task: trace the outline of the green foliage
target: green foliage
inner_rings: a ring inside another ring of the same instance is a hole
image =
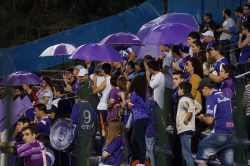
[[[0,19],[0,48],[6,47],[17,46],[29,42],[66,30],[98,20],[107,17],[120,13],[133,7],[139,5],[148,0],[11,0],[13,1],[8,0],[4,1],[0,1],[0,15],[2,16]]]

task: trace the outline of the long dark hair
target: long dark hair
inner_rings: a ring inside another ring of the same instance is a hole
[[[198,58],[202,64],[202,66],[204,62],[207,62],[206,53],[206,51],[199,51],[198,56]]]
[[[200,40],[197,40],[192,43],[195,44],[196,47],[200,47],[199,51],[206,51],[206,47],[205,46]]]
[[[50,78],[46,76],[42,76],[41,79],[45,81],[51,88],[53,88],[53,84]]]
[[[138,76],[134,77],[130,85],[129,89],[129,93],[135,92],[138,96],[140,96],[145,102],[146,98],[146,93],[147,85],[147,81],[145,77],[146,76],[140,75],[136,75]]]
[[[194,74],[195,74],[199,75],[202,80],[204,77],[203,73],[203,69],[202,65],[200,61],[197,57],[193,57],[188,61],[190,61],[194,69]]]

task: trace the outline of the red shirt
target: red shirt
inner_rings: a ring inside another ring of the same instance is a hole
[[[30,94],[34,97],[34,102],[33,106],[36,106],[34,105],[38,104],[38,99],[35,93],[34,92],[33,90]]]

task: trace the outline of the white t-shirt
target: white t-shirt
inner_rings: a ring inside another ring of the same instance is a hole
[[[51,110],[52,104],[53,100],[52,102],[53,96],[53,92],[50,90],[44,90],[39,94],[38,99],[39,99],[39,103],[44,103],[45,97],[48,96],[49,98],[48,102],[46,106],[47,110]]]
[[[164,103],[164,95],[165,83],[165,79],[163,73],[159,72],[158,74],[154,75],[153,74],[150,81],[150,85],[153,90],[153,97],[156,102],[157,102],[161,109],[163,109]]]
[[[230,18],[225,21],[223,23],[222,29],[230,30],[229,29],[229,27],[231,27],[235,26],[235,21],[231,18]],[[230,34],[223,32],[222,33],[220,36],[220,40],[230,40],[231,38],[231,34]]]
[[[104,76],[97,76],[97,87],[101,85],[101,83],[105,80]],[[90,77],[91,80],[93,80],[93,78],[94,74],[91,74]]]
[[[193,52],[191,47],[190,45],[189,51],[189,55],[192,57],[193,56]]]
[[[174,70],[172,66],[173,58],[171,52],[170,53],[166,53],[165,56],[165,57],[162,67],[165,68],[163,67],[168,66],[169,68],[167,72],[168,73],[163,73],[163,74],[165,78],[165,87],[170,88],[168,89],[173,89],[173,83],[172,74],[173,70]]]
[[[105,79],[107,80],[106,87],[104,88],[102,92],[102,96],[99,103],[97,107],[97,110],[107,110],[109,101],[109,95],[110,91],[112,88],[110,82],[110,80],[111,76],[109,76]]]
[[[207,69],[207,62],[204,62],[203,65],[203,69]]]

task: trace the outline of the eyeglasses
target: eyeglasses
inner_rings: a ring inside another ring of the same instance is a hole
[[[223,72],[226,73],[224,72],[226,71],[222,70],[219,72]]]

